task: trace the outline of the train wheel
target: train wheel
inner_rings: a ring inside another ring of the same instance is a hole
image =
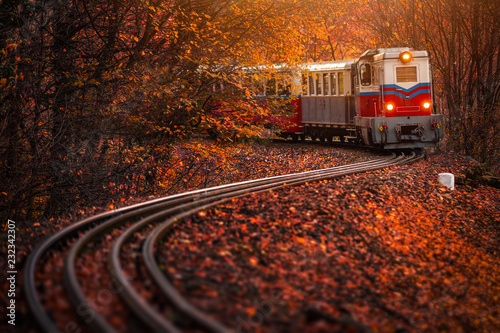
[[[297,142],[298,140],[298,135],[294,133],[290,135],[292,136],[291,137],[293,142]]]

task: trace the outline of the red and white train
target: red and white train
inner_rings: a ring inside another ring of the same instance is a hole
[[[274,117],[269,121],[280,127],[282,137],[297,139],[309,138],[329,141],[336,139],[362,142],[367,145],[382,147],[386,149],[414,149],[433,146],[443,138],[443,116],[433,113],[433,96],[431,71],[428,52],[406,48],[381,49],[369,50],[356,59],[344,61],[329,61],[307,64],[293,72],[285,70],[288,84],[288,88],[283,89],[283,83],[279,79],[270,81],[275,87],[267,88],[267,97],[273,94],[282,95],[284,90],[291,98],[292,111],[288,115]]]

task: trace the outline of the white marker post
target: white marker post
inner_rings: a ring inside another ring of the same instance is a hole
[[[450,173],[440,173],[438,176],[438,180],[441,184],[445,186],[449,189],[453,191],[454,189],[454,175]]]

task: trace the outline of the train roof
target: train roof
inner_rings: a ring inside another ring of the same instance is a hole
[[[351,69],[351,65],[354,64],[354,60],[342,60],[340,61],[332,61],[316,62],[304,64],[304,69],[311,71],[321,71],[342,70],[349,70]]]
[[[408,47],[401,47],[397,48],[384,48],[367,50],[359,57],[358,61],[364,58],[369,58],[373,57],[374,60],[393,59],[398,59],[401,53],[401,52],[408,51],[411,53],[413,58],[423,58],[428,57],[428,52],[424,51],[414,50]]]
[[[374,56],[374,60],[393,59],[399,59],[400,53],[403,51],[397,51],[393,52],[383,52]],[[428,57],[428,52],[426,51],[421,51],[409,50],[413,58],[424,58]]]
[[[285,65],[257,66],[255,67],[242,67],[243,71],[248,72],[260,71],[265,69],[269,70],[284,71],[303,71],[301,70],[310,71],[321,71],[344,70],[350,70],[352,64],[354,64],[355,60],[342,60],[338,61],[330,61],[316,62],[306,63],[298,65],[291,65],[293,66]]]

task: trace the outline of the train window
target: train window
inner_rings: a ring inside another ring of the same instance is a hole
[[[278,87],[278,95],[281,96],[290,96],[291,90],[291,84],[287,82],[279,82]]]
[[[410,67],[404,66],[406,67],[396,67],[396,78],[397,82],[418,82],[417,77],[417,70],[416,66],[412,66]]]
[[[344,95],[344,83],[343,74],[341,71],[339,74],[338,72],[339,89],[339,95]]]
[[[244,76],[240,78],[240,84],[244,92],[245,91],[250,91],[253,95],[254,93],[254,89],[252,79],[250,76]]]
[[[288,72],[280,72],[276,74],[277,88],[277,92],[278,96],[290,96],[292,87],[292,79]]]
[[[322,82],[321,84],[322,79],[322,75],[315,75],[316,87],[316,95],[322,95]]]
[[[313,76],[311,75],[308,76],[309,88],[309,95],[315,95],[315,81]]]
[[[276,79],[272,78],[273,79],[268,80],[266,86],[266,96],[272,96],[276,95]]]
[[[365,64],[361,65],[360,71],[361,75],[361,82],[362,86],[367,86],[371,85],[372,76],[371,65],[368,63],[363,63]]]
[[[253,96],[264,96],[265,90],[265,80],[264,80],[256,74],[254,74],[247,78],[247,82],[243,82],[251,91]]]
[[[308,95],[308,88],[307,90],[308,86],[307,77],[306,75],[302,75],[302,94],[304,95]]]
[[[334,73],[330,73],[331,90],[330,94],[334,96],[335,94],[336,96],[336,90],[337,82],[336,74]]]
[[[264,81],[261,80],[254,77],[252,81],[251,88],[254,96],[264,96],[266,90],[265,87]]]
[[[328,73],[324,73],[322,76],[324,90],[324,94],[327,95],[329,95],[330,90],[329,87],[330,86],[329,81],[329,75]]]
[[[380,66],[374,66],[373,69],[373,85],[374,85],[378,86],[380,82]]]
[[[263,82],[261,82],[256,85],[256,95],[259,96],[265,96],[266,90],[266,86],[265,81]]]

